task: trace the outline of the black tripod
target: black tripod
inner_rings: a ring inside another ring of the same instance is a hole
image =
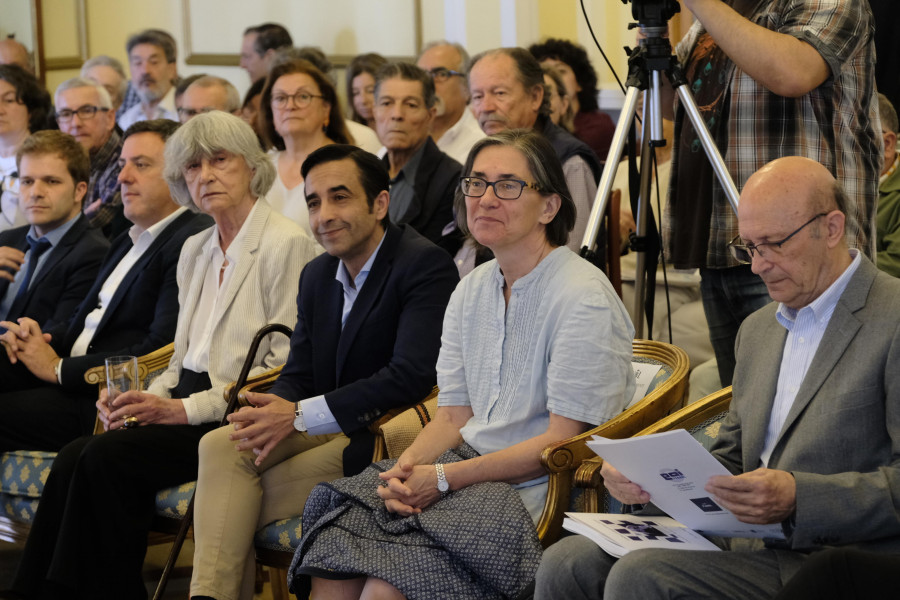
[[[628,132],[635,115],[639,94],[647,89],[644,101],[640,174],[640,189],[637,209],[634,213],[637,232],[631,243],[637,254],[634,315],[644,315],[649,281],[655,284],[655,260],[651,261],[654,267],[648,273],[646,252],[647,244],[648,217],[650,213],[651,171],[652,148],[665,146],[666,142],[662,133],[661,100],[661,73],[665,73],[700,138],[704,149],[735,213],[738,206],[738,191],[687,87],[687,81],[666,37],[668,20],[679,8],[677,2],[646,3],[642,0],[634,0],[632,14],[639,22],[642,31],[645,35],[638,48],[629,54],[627,88],[623,109],[617,124],[595,199],[582,244],[581,255],[587,257],[593,253],[601,224]],[[635,337],[643,338],[643,318],[635,318]],[[652,323],[652,312],[648,317],[648,323]]]

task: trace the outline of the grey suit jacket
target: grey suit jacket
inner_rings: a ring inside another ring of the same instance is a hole
[[[265,201],[257,201],[255,211],[248,217],[247,230],[234,271],[216,306],[215,321],[209,352],[209,375],[213,387],[209,390],[193,394],[184,401],[192,424],[217,421],[224,415],[226,406],[223,396],[226,385],[237,378],[253,337],[258,329],[269,323],[280,323],[293,328],[297,320],[296,300],[300,271],[315,255],[315,244],[294,222],[271,210]],[[191,320],[208,316],[196,312],[209,261],[203,248],[218,231],[214,226],[191,237],[184,243],[177,268],[179,311],[173,356],[166,371],[150,384],[148,391],[164,397],[177,385],[190,341]],[[289,349],[289,338],[274,334],[266,337],[260,345],[251,376],[285,363]]]
[[[840,298],[771,455],[768,467],[792,472],[797,486],[795,522],[788,544],[794,550],[805,550],[827,545],[856,544],[873,550],[900,552],[900,281],[879,271],[865,256]],[[733,473],[749,472],[759,467],[787,333],[775,318],[777,304],[773,303],[747,318],[740,329],[736,346],[737,364],[730,415],[723,421],[714,453]]]

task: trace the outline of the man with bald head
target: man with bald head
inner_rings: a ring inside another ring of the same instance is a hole
[[[737,338],[733,399],[711,452],[733,475],[711,477],[704,487],[713,500],[749,524],[781,524],[785,540],[714,539],[726,552],[692,552],[644,549],[615,561],[585,537],[572,536],[547,550],[538,573],[536,598],[672,598],[677,597],[772,598],[812,551],[844,545],[885,553],[900,553],[900,526],[894,501],[900,494],[900,374],[896,368],[900,342],[900,282],[878,270],[859,250],[849,248],[846,233],[846,195],[825,166],[806,158],[788,157],[770,162],[749,178],[741,194],[738,216],[740,236],[729,245],[736,260],[749,265],[762,279],[775,302],[751,314],[743,323]],[[627,504],[649,503],[653,498],[607,463],[602,470],[606,487],[614,497]]]
[[[0,40],[0,64],[14,64],[21,67],[30,73],[34,74],[34,71],[29,53],[25,46],[11,37]]]
[[[469,57],[466,51],[460,44],[447,41],[436,41],[428,44],[418,58],[417,66],[429,73],[433,81],[437,100],[436,113],[431,125],[431,136],[439,149],[461,164],[465,163],[472,146],[485,135],[482,131],[477,121],[468,108],[469,96],[466,73]]]
[[[241,100],[238,91],[229,81],[216,76],[204,75],[193,82],[184,90],[178,110],[179,120],[182,124],[199,114],[216,110],[238,115],[241,107]]]

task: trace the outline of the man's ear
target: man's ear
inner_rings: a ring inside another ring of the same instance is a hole
[[[839,210],[833,210],[824,217],[826,224],[826,241],[829,248],[833,248],[843,240],[845,235],[845,229],[846,217],[844,213]]]
[[[390,198],[388,190],[382,190],[375,198],[373,202],[372,212],[374,213],[378,221],[380,221],[385,218],[388,213]]]

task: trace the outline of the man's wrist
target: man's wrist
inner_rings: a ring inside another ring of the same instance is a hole
[[[293,425],[294,429],[300,432],[306,432],[307,429],[303,415],[303,411],[301,402],[297,401],[294,405],[294,414]]]

